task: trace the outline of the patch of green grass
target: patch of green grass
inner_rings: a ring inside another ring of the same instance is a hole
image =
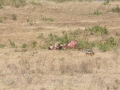
[[[115,49],[117,44],[117,43],[113,37],[108,38],[104,43],[99,43],[98,47],[99,47],[100,50],[104,52],[108,51],[112,49]]]
[[[55,20],[52,18],[42,17],[42,20],[45,21],[51,21],[51,22]]]
[[[21,6],[25,6],[26,5],[26,1],[28,0],[0,0],[0,5],[3,6],[7,5],[12,6],[17,8]]]
[[[79,49],[79,47],[83,49],[91,49],[97,45],[93,42],[89,42],[85,40],[79,39],[81,40],[77,40],[78,42],[77,48],[78,47]]]
[[[91,28],[87,28],[86,31],[92,32],[90,33],[94,35],[95,34],[99,35],[100,33],[100,35],[105,34],[106,34],[107,36],[108,32],[106,27],[102,27],[98,25],[96,25]]]
[[[110,4],[109,3],[109,0],[105,0],[103,4],[106,5]]]
[[[0,23],[4,22],[3,21],[1,17],[0,18]]]
[[[120,8],[117,4],[117,7],[111,9],[112,12],[120,13]]]
[[[36,38],[38,39],[42,39],[43,37],[43,33],[42,33]]]
[[[4,44],[0,44],[0,48],[5,48],[6,45]]]
[[[50,1],[61,2],[71,1],[73,0],[52,0]]]
[[[33,41],[32,43],[32,47],[35,48],[37,45],[37,41]]]
[[[13,48],[17,48],[16,44],[12,41],[10,39],[9,42],[12,47]]]
[[[41,6],[43,5],[39,2],[31,1],[30,4],[40,6]]]
[[[64,45],[65,44],[66,44],[72,40],[77,40],[77,48],[88,49],[93,49],[94,47],[98,47],[100,51],[101,51],[105,52],[110,50],[114,50],[119,47],[120,44],[118,39],[112,38],[114,37],[108,37],[110,38],[106,37],[106,38],[103,42],[99,41],[87,41],[89,40],[84,38],[84,34],[86,34],[90,33],[90,37],[88,34],[89,37],[87,38],[91,37],[95,37],[98,36],[96,37],[100,36],[101,37],[106,36],[108,35],[108,31],[106,27],[102,27],[98,25],[97,25],[95,26],[94,26],[90,28],[88,28],[83,31],[79,29],[73,30],[68,31],[68,32],[64,30],[61,33],[61,35],[59,35],[51,33],[46,37],[43,36],[43,34],[40,34],[37,38],[41,39],[44,44],[39,46],[41,47],[40,48],[44,49],[51,45],[52,45],[56,42],[59,42]]]
[[[11,16],[12,20],[17,20],[17,15],[16,14],[12,14]]]
[[[0,9],[4,8],[3,7],[0,3]]]
[[[103,13],[97,10],[93,12],[92,15],[101,15]]]
[[[25,43],[23,44],[22,44],[21,48],[26,48],[27,46],[27,44]]]

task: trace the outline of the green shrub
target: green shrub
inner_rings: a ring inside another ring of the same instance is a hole
[[[117,7],[111,9],[112,12],[120,13],[120,8],[117,4]]]
[[[22,44],[21,48],[26,48],[27,46],[27,44],[23,43],[25,44]]]
[[[114,39],[115,38],[111,37],[107,39],[104,43],[100,43],[98,46],[100,50],[104,52],[108,51],[112,49],[115,49],[117,46],[116,47],[117,43]]]
[[[35,41],[32,42],[32,47],[35,48],[37,46],[37,42]]]
[[[93,34],[102,34],[100,35],[104,34],[108,34],[107,28],[106,27],[102,27],[97,25],[95,26],[94,26],[91,28],[86,29],[86,31],[90,31],[92,35]]]
[[[17,20],[17,15],[16,14],[12,14],[12,16],[11,14],[12,20]]]

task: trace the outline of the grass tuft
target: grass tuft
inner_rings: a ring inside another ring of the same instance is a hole
[[[111,9],[112,12],[120,13],[120,8],[117,4],[117,7]]]
[[[16,44],[12,41],[10,39],[9,42],[12,47],[13,48],[17,48]]]

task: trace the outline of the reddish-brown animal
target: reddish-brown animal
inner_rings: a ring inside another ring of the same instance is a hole
[[[77,42],[78,41],[74,40],[68,43],[64,46],[66,49],[76,49],[77,43]]]

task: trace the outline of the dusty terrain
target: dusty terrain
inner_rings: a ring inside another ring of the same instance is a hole
[[[28,4],[25,6],[17,8],[8,6],[4,6],[0,11],[0,17],[4,18],[0,24],[0,44],[4,44],[7,45],[3,48],[0,48],[0,90],[120,90],[120,49],[104,52],[99,51],[97,48],[94,48],[95,55],[91,57],[92,56],[87,56],[83,53],[81,51],[73,50],[50,51],[46,49],[35,48],[31,48],[31,42],[37,41],[38,46],[42,42],[37,38],[42,32],[46,36],[51,33],[60,34],[62,30],[68,31],[73,30],[80,28],[80,30],[85,30],[86,27],[91,27],[95,25],[106,26],[111,36],[115,36],[116,32],[120,33],[120,13],[108,12],[111,8],[116,7],[116,4],[120,6],[120,2],[112,2],[104,6],[102,2],[66,2],[62,3],[48,2],[36,2],[39,4]],[[96,10],[100,11],[104,14],[98,15],[90,15]],[[21,49],[21,44],[26,43],[29,45],[27,49]],[[13,48],[8,41],[11,40],[16,44],[17,48]],[[16,15],[16,20],[14,16],[10,16],[14,14]],[[47,17],[47,20],[42,19]]]

